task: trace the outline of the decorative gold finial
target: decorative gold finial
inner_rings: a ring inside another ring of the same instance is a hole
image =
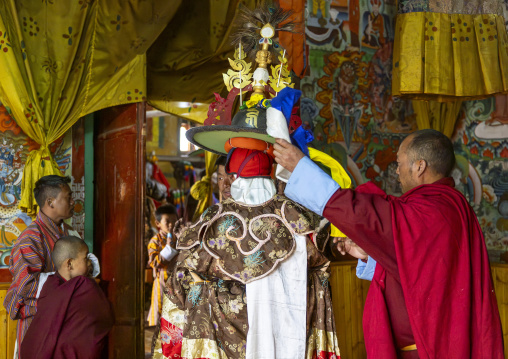
[[[234,87],[239,89],[243,89],[251,83],[252,73],[251,74],[252,67],[252,63],[248,63],[244,60],[246,56],[244,51],[237,48],[234,55],[235,60],[228,59],[231,67],[226,74],[223,74],[223,79],[228,91],[230,91]]]

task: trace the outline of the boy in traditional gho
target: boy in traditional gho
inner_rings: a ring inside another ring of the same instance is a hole
[[[178,219],[176,209],[172,204],[166,204],[161,206],[155,211],[156,225],[158,229],[158,233],[150,241],[147,247],[148,248],[149,264],[152,267],[154,280],[152,290],[151,304],[147,319],[149,327],[157,325],[162,309],[162,289],[167,278],[167,268],[170,261],[177,253],[175,249],[176,240],[173,240],[172,231],[177,220]]]

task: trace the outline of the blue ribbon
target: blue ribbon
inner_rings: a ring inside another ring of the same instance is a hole
[[[301,91],[287,87],[280,91],[276,97],[271,100],[271,106],[282,112],[286,120],[289,128],[290,120],[293,108],[299,99],[301,95]],[[307,144],[314,140],[313,134],[301,126],[291,134],[290,137],[292,144],[298,147],[305,155],[309,157],[309,153]]]

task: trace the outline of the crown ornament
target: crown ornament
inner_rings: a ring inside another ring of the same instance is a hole
[[[204,125],[230,125],[232,120],[232,111],[235,102],[239,96],[240,109],[251,108],[257,106],[266,106],[270,104],[266,100],[276,97],[279,92],[286,87],[294,88],[294,84],[291,79],[286,53],[277,42],[275,37],[278,31],[287,31],[294,32],[294,24],[289,19],[292,13],[281,9],[277,6],[265,6],[264,8],[252,10],[246,8],[242,9],[239,20],[242,25],[232,38],[235,46],[234,59],[228,59],[231,68],[222,76],[228,92],[227,98],[222,98],[219,94],[215,93],[215,101],[210,105]],[[253,62],[248,60],[253,58],[258,67],[252,72]],[[278,63],[273,65],[274,57]]]

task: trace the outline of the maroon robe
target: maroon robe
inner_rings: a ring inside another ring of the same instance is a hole
[[[58,274],[49,276],[43,287],[37,304],[38,310],[24,338],[20,348],[20,359],[32,358],[45,359],[69,359],[78,358],[83,359],[100,358],[108,334],[113,324],[113,319],[110,305],[105,295],[92,278],[79,276],[67,281]]]
[[[415,351],[402,353],[397,349],[416,343],[418,356],[423,359],[432,358],[504,358],[502,333],[496,299],[492,282],[487,252],[480,226],[474,212],[461,193],[453,189],[453,179],[445,178],[433,184],[416,187],[398,198],[384,194],[371,183],[359,187],[357,191],[339,190],[329,199],[323,215],[354,241],[378,262],[365,307],[364,320],[364,333],[368,357],[379,359],[416,356]]]

